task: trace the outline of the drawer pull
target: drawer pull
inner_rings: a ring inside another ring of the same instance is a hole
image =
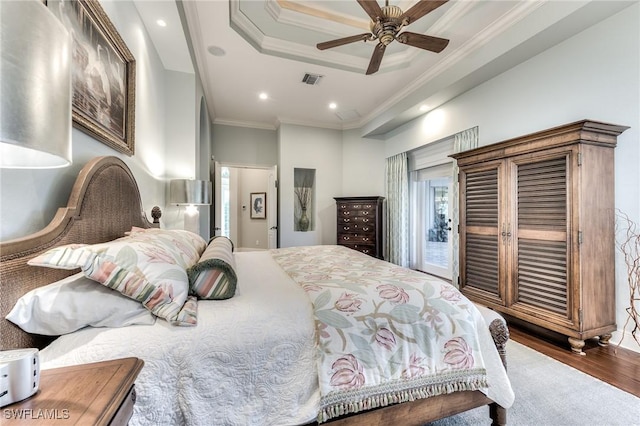
[[[362,229],[365,231],[367,231],[371,228],[367,227],[364,227]]]
[[[345,240],[349,240],[349,237],[347,236],[343,236],[344,241]]]
[[[371,206],[373,205],[367,205],[364,207],[369,208],[373,207]]]
[[[368,211],[364,211],[363,214],[363,215],[367,215],[370,213]]]
[[[343,209],[347,207],[346,205],[341,205],[341,209],[342,207]]]
[[[348,222],[351,220],[349,219],[344,219],[344,222]]]
[[[369,220],[368,218],[365,218],[361,221],[366,222],[370,221]]]
[[[347,211],[343,212],[343,215],[350,215],[351,212],[350,211]]]
[[[354,205],[353,207],[357,209],[361,208],[361,206],[359,205]]]
[[[345,226],[344,225],[343,230],[347,231],[351,228],[349,226]]]

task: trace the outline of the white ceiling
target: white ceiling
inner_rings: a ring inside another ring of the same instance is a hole
[[[566,1],[452,0],[408,26],[409,31],[450,39],[449,45],[438,54],[393,42],[387,49],[379,71],[367,77],[365,71],[376,42],[360,42],[322,51],[314,46],[320,42],[368,32],[368,16],[355,0],[184,0],[177,7],[174,1],[134,0],[165,67],[175,71],[192,72],[186,41],[179,23],[178,7],[183,7],[197,63],[192,65],[200,72],[212,120],[217,123],[273,129],[281,123],[287,123],[339,129],[361,128],[363,135],[373,136],[385,133],[425,112],[420,107],[435,108],[456,96],[514,66],[636,2],[607,0],[587,1],[574,0]],[[301,82],[305,72],[322,75],[320,84],[312,86]],[[390,0],[391,4],[407,11],[417,0]],[[208,52],[212,47],[224,49],[224,56],[215,56]],[[157,26],[156,19],[164,19],[168,24],[164,29]],[[257,97],[262,91],[270,95],[266,101]],[[327,107],[331,102],[338,104],[334,111]]]

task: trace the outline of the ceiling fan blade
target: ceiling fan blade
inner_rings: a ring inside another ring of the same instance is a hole
[[[323,50],[359,41],[367,41],[372,39],[372,35],[369,33],[366,33],[347,37],[320,43],[317,44],[317,48],[320,50]]]
[[[398,42],[437,53],[439,53],[448,45],[449,41],[448,39],[441,38],[405,31],[395,37]]]
[[[356,0],[374,22],[380,17],[382,16],[382,11],[379,5],[376,0]]]
[[[420,18],[446,3],[449,0],[441,0],[437,1],[433,0],[420,0],[420,1],[401,15],[400,20],[408,19],[408,23],[412,23]]]
[[[378,43],[378,44],[375,48],[372,56],[367,70],[366,75],[372,74],[378,71],[385,51],[386,45],[382,43]]]

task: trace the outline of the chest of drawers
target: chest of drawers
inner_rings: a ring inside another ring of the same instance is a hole
[[[337,209],[337,244],[342,245],[361,252],[379,258],[383,259],[383,203],[384,197],[374,196],[369,197],[335,197]]]

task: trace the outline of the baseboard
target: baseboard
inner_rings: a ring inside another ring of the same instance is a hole
[[[613,346],[618,346],[635,352],[640,353],[640,346],[634,339],[630,332],[625,330],[618,330],[611,334],[613,335],[609,343]]]

